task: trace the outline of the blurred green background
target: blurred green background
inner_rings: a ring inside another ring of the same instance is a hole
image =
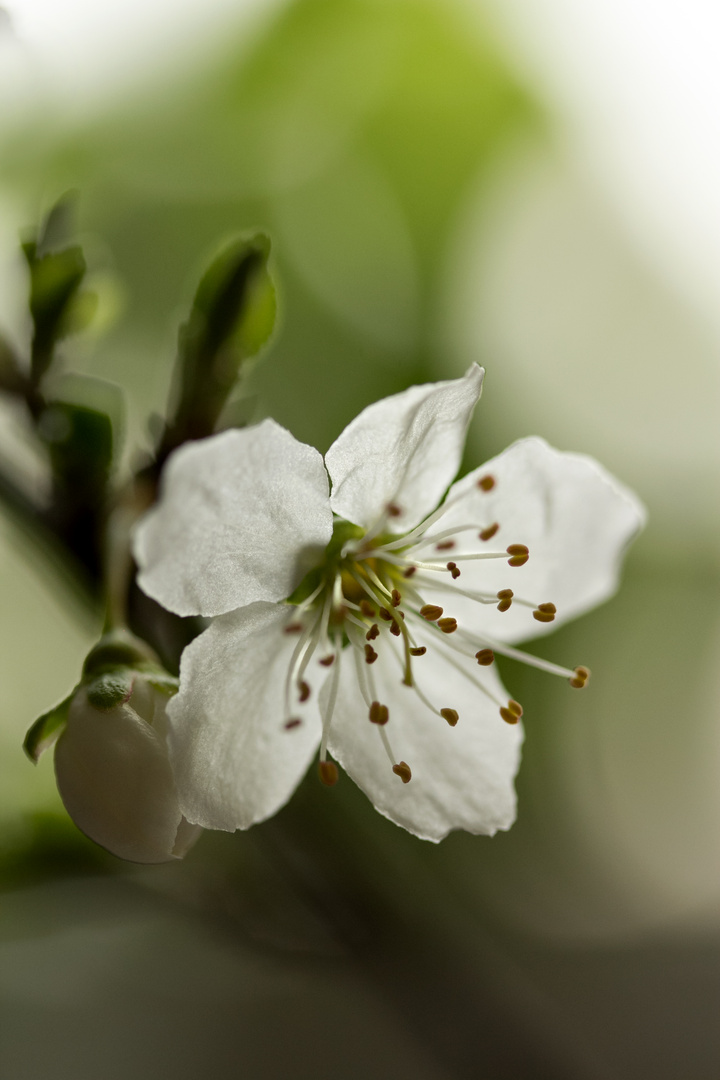
[[[55,792],[49,760],[33,770],[19,749],[28,724],[67,693],[99,631],[10,522],[0,519],[0,1074],[9,1080],[231,1077],[451,1078],[715,1078],[720,1060],[720,862],[718,407],[720,374],[717,331],[633,243],[599,185],[575,160],[540,92],[488,15],[450,0],[293,0],[249,20],[231,19],[212,47],[187,48],[116,93],[77,103],[45,86],[0,118],[0,309],[6,330],[23,342],[25,274],[16,253],[18,229],[36,223],[58,194],[77,188],[79,227],[101,303],[96,327],[64,348],[66,369],[119,383],[126,389],[124,468],[149,441],[148,422],[167,400],[176,334],[204,265],[225,239],[259,226],[272,236],[281,325],[234,407],[243,420],[271,416],[323,451],[363,405],[414,383],[457,375],[474,359],[487,367],[484,395],[473,424],[466,465],[476,464],[522,435],[538,433],[559,447],[594,454],[648,503],[651,525],[631,553],[619,596],[538,646],[549,659],[593,668],[593,685],[581,696],[534,671],[506,663],[505,682],[527,708],[517,825],[492,839],[454,835],[435,848],[382,820],[348,779],[328,793],[311,777],[276,819],[238,836],[207,835],[182,865],[136,870],[98,852],[69,822]],[[5,409],[1,447],[25,472],[38,466],[18,440],[18,416]]]

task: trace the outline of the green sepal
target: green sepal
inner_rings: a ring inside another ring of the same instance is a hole
[[[160,670],[155,653],[146,643],[125,629],[113,629],[104,634],[85,659],[83,667],[83,680],[87,681],[107,672],[113,672],[120,668],[134,668],[138,670]]]
[[[77,503],[83,504],[102,499],[111,469],[113,456],[113,428],[111,418],[104,412],[88,406],[65,401],[53,401],[45,408],[40,421],[40,433],[48,448],[54,477],[63,492],[68,491]]]
[[[70,695],[48,712],[42,715],[32,724],[25,737],[23,744],[23,748],[27,756],[36,764],[43,753],[52,746],[62,732],[67,723],[68,710],[75,694],[77,687]]]
[[[135,680],[137,676],[133,670],[128,668],[119,668],[113,671],[105,672],[85,685],[88,703],[98,710],[107,711],[129,700],[132,693]]]
[[[223,249],[210,265],[200,281],[187,322],[181,326],[179,333],[177,367],[175,372],[177,401],[158,455],[163,459],[173,448],[190,439],[198,439],[213,433],[220,415],[237,380],[244,362],[258,353],[271,337],[276,317],[276,292],[267,267],[271,243],[265,234],[259,233],[233,241]]]

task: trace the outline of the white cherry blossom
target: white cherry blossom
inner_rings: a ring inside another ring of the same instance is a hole
[[[487,834],[510,827],[515,817],[514,777],[519,763],[522,707],[506,693],[496,672],[494,654],[518,656],[581,687],[590,673],[583,667],[566,669],[518,652],[513,645],[605,600],[616,589],[622,553],[645,519],[638,500],[590,458],[556,451],[539,438],[524,439],[448,488],[458,470],[468,424],[481,390],[484,371],[474,364],[463,378],[411,388],[365,408],[323,457],[271,420],[183,446],[168,461],[159,502],[138,525],[135,547],[141,588],[171,611],[215,617],[183,654],[179,692],[168,705],[168,741],[182,813],[193,824],[228,830],[245,828],[273,814],[287,801],[318,751],[320,779],[331,786],[339,775],[333,757],[369,796],[381,813],[422,838],[438,841],[454,828]]]

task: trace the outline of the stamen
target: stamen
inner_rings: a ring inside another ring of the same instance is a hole
[[[322,732],[319,755],[321,765],[326,761],[327,744],[339,688],[341,663],[340,647],[341,643],[339,636],[335,642],[337,657],[337,662],[333,667],[330,683],[328,698],[322,718]]]
[[[420,615],[428,621],[433,622],[437,621],[443,615],[443,608],[436,605],[425,605],[420,608]]]
[[[477,487],[484,492],[490,492],[495,486],[496,481],[493,476],[488,474],[480,478],[477,482]]]
[[[511,557],[508,561],[509,565],[515,567],[524,565],[528,561],[529,555],[529,549],[524,544],[512,544],[507,547],[506,551]]]
[[[375,618],[376,614],[376,609],[369,601],[363,598],[360,602],[359,606],[362,614],[369,618]]]
[[[296,728],[302,724],[302,720],[299,718],[291,718],[284,723],[284,729],[288,731]]]
[[[495,536],[499,529],[499,523],[496,522],[484,529],[479,534],[479,539],[486,542]]]
[[[369,718],[371,722],[377,725],[385,725],[389,719],[389,711],[388,707],[375,700],[371,704],[369,710]]]
[[[379,617],[386,622],[394,622],[394,616],[389,610],[385,608],[381,608],[378,613]]]
[[[500,601],[497,605],[497,610],[501,612],[507,611],[511,607],[514,594],[511,589],[502,589],[497,594],[497,599]]]
[[[456,564],[456,563],[451,561],[447,563],[446,568],[450,572],[453,579],[457,579],[461,573]]]
[[[492,650],[493,649],[485,648],[478,651],[475,655],[478,665],[483,666],[490,666],[494,661],[494,654]]]
[[[391,602],[394,607],[398,607],[401,602],[402,597],[399,591],[395,587],[391,594]]]
[[[459,715],[457,711],[451,708],[442,708],[440,711],[440,715],[444,718],[451,727],[453,727],[458,723]]]
[[[284,633],[289,635],[292,634],[298,634],[302,633],[303,629],[303,625],[300,623],[290,623],[285,626],[283,630]]]
[[[392,769],[393,773],[401,778],[402,782],[406,784],[412,779],[412,773],[410,768],[405,761],[400,761],[399,763],[393,764]]]
[[[570,684],[572,687],[580,689],[585,687],[590,677],[590,672],[588,668],[583,666],[579,666],[574,669],[574,677],[569,679]]]
[[[334,762],[327,760],[323,760],[318,763],[318,771],[320,780],[325,786],[332,787],[337,783],[339,774],[337,767]]]
[[[411,578],[417,571],[417,567],[411,564],[403,573],[403,577],[407,579]]]
[[[367,641],[371,641],[376,639],[380,633],[379,627],[377,623],[373,623],[369,630],[367,631],[366,636]]]
[[[393,621],[392,625],[390,627],[390,632],[393,636],[400,637],[402,632],[401,627],[397,622]]]
[[[441,551],[452,550],[456,546],[454,540],[446,540],[436,544],[436,550]]]
[[[371,664],[375,662],[378,658],[378,653],[373,649],[371,645],[367,644],[364,647],[365,656],[365,660],[367,664]]]
[[[426,654],[427,650],[425,646],[419,646],[421,647],[410,648],[409,651],[411,656],[421,656]]]
[[[386,510],[389,517],[395,518],[401,516],[402,510],[397,504],[391,503],[387,505]]]
[[[335,654],[329,654],[319,660],[320,665],[326,667],[330,667],[333,663],[335,659]]]
[[[311,689],[307,682],[301,681],[298,685],[299,696],[299,700],[302,704],[309,698],[311,693]]]
[[[544,603],[537,606],[537,607],[533,612],[533,616],[536,621],[543,623],[549,623],[555,620],[556,609],[555,605],[551,603]]]
[[[509,724],[517,724],[518,721],[523,714],[522,706],[516,701],[510,699],[506,707],[500,707],[500,714],[503,720]]]
[[[450,617],[446,617],[438,620],[437,624],[441,631],[446,634],[454,633],[457,629],[458,625],[456,619]]]
[[[483,633],[480,637],[495,653],[536,668],[547,673],[570,679],[577,678],[576,671],[558,665],[529,653],[524,652],[494,639]],[[459,637],[463,640],[457,642],[458,646],[462,643],[466,643],[470,648],[474,648],[476,644],[471,637],[461,630]]]

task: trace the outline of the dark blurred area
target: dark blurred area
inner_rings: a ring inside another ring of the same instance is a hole
[[[108,856],[77,832],[58,801],[48,760],[33,770],[20,748],[32,720],[68,693],[100,628],[97,613],[59,584],[47,556],[29,545],[9,514],[0,517],[0,890],[0,1075],[8,1080],[231,1077],[474,1078],[489,1080],[714,1080],[720,1068],[720,867],[719,580],[718,576],[718,335],[688,299],[659,274],[569,150],[559,124],[488,13],[446,0],[296,0],[218,15],[221,32],[175,48],[119,88],[69,99],[14,51],[0,81],[9,108],[0,122],[0,317],[11,340],[27,338],[27,269],[17,252],[19,230],[40,220],[60,193],[77,190],[77,222],[99,308],[89,330],[63,344],[63,393],[80,408],[115,382],[127,391],[123,412],[114,403],[114,434],[124,447],[118,478],[152,445],[153,416],[167,407],[178,330],[207,261],[234,235],[261,229],[270,235],[280,321],[274,337],[224,411],[223,423],[272,417],[323,451],[362,406],[413,383],[455,376],[474,359],[487,367],[484,395],[473,424],[466,465],[475,465],[521,435],[538,433],[559,447],[595,455],[648,502],[651,524],[631,555],[618,598],[536,646],[551,661],[593,668],[593,684],[583,695],[508,660],[504,683],[527,706],[517,825],[492,839],[454,834],[436,848],[383,820],[347,777],[328,791],[311,774],[281,814],[243,835],[206,834],[184,862],[142,870]],[[3,408],[0,449],[23,477],[41,475],[15,411]],[[6,5],[20,33],[23,12]]]

